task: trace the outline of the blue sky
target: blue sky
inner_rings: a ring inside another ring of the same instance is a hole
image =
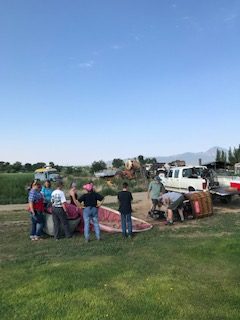
[[[195,152],[204,151],[213,146],[237,146],[240,142],[239,126],[240,110],[240,0],[104,0],[50,0],[0,0],[0,107],[1,111],[0,142],[0,160],[13,162],[18,161],[24,162],[51,161],[60,164],[89,164],[95,160],[132,157],[141,154],[145,156],[163,156],[190,151]]]

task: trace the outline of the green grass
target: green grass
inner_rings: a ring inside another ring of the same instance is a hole
[[[18,204],[27,202],[27,188],[31,183],[34,177],[34,173],[0,173],[0,204]],[[112,186],[108,186],[107,180],[103,179],[97,179],[93,177],[76,177],[72,175],[68,175],[64,177],[64,190],[66,193],[69,189],[72,182],[76,182],[80,193],[82,192],[82,186],[88,182],[93,180],[96,190],[105,196],[110,195],[117,195],[118,191],[122,190],[122,184],[124,180],[120,178],[112,178]],[[128,180],[130,192],[137,192],[146,191],[146,187],[141,180]],[[54,189],[55,185],[53,182],[52,186]]]
[[[107,319],[205,319],[239,319],[240,283],[240,251],[239,214],[222,214],[201,220],[188,222],[180,227],[156,227],[151,231],[139,234],[132,240],[122,240],[121,236],[104,234],[102,242],[92,241],[88,244],[84,243],[82,236],[77,235],[71,239],[63,239],[57,242],[50,238],[40,242],[29,242],[28,237],[28,218],[26,212],[12,212],[8,213],[0,213],[1,256],[1,270],[0,274],[2,290],[0,319],[80,319],[84,320]]]
[[[31,183],[34,177],[34,173],[0,173],[0,204],[13,204],[26,203],[27,201],[27,188]]]

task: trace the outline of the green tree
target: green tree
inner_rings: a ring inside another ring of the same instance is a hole
[[[233,164],[238,163],[240,162],[240,144],[236,149],[234,146],[233,153]]]
[[[120,167],[124,166],[124,161],[122,159],[116,158],[114,160],[113,158],[112,165],[112,166],[116,168],[120,168]]]
[[[138,158],[138,162],[139,160],[140,164],[144,164],[144,156],[143,155],[139,155]]]
[[[221,154],[221,160],[219,160],[223,162],[226,163],[227,159],[226,151],[225,153],[222,149]]]
[[[234,163],[234,159],[231,147],[230,147],[228,151],[228,160],[231,165],[235,164]]]
[[[12,172],[20,172],[22,169],[22,163],[18,161],[13,164],[12,165]]]
[[[73,167],[69,166],[67,166],[64,171],[65,171],[66,174],[72,174],[73,172]]]
[[[144,161],[145,164],[149,163],[147,164],[151,163],[152,164],[157,163],[157,162],[156,158],[146,158]]]
[[[216,162],[221,161],[221,151],[218,149],[217,148],[216,155],[216,159],[215,160]]]
[[[47,163],[39,162],[37,163],[36,163],[32,165],[33,171],[36,171],[34,170],[39,169],[47,165],[45,164]]]
[[[107,167],[106,163],[104,161],[100,160],[101,161],[94,161],[91,166],[91,171],[92,173],[100,171],[106,169]]]
[[[24,171],[29,172],[33,171],[32,166],[32,164],[28,163],[27,162],[24,166]]]

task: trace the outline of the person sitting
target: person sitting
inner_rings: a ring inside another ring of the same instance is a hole
[[[163,205],[166,210],[167,214],[167,219],[166,224],[172,225],[173,223],[173,210],[175,210],[177,209],[182,223],[184,221],[183,206],[184,197],[181,193],[173,192],[169,192],[164,194],[159,198],[159,204]]]

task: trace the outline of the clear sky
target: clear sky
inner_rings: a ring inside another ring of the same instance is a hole
[[[117,157],[124,158],[135,156],[164,156],[188,151],[193,152],[204,151],[213,146],[230,147],[240,144],[240,0],[57,0],[0,0],[0,160],[12,162],[19,161],[24,162],[52,161],[59,164],[89,164],[95,160],[110,160]]]

